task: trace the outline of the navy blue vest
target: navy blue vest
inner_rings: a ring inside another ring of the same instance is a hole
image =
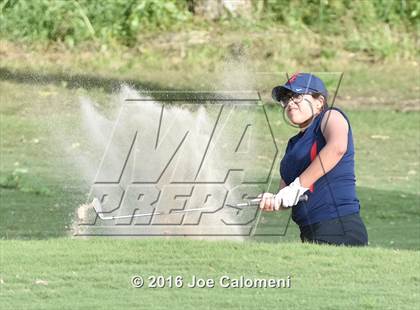
[[[349,124],[348,141],[347,150],[339,162],[333,169],[316,181],[306,193],[309,198],[307,202],[301,202],[292,208],[292,219],[300,226],[312,224],[350,214],[359,212],[360,206],[356,193],[355,184],[354,159],[354,148],[352,132],[347,116],[340,109],[332,108],[343,114]],[[325,139],[321,131],[321,122],[324,115],[327,110],[325,110],[317,116],[309,127],[304,132],[300,132],[289,140],[285,154],[280,164],[280,175],[287,185],[294,181],[296,177],[299,177],[315,158],[318,153],[326,144]]]

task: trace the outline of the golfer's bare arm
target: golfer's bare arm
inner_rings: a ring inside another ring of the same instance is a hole
[[[335,110],[328,110],[324,116],[321,125],[322,132],[326,141],[326,144],[304,172],[300,175],[299,179],[302,186],[308,188],[320,178],[334,168],[346,152],[348,140],[348,130],[349,130],[347,121],[341,113]]]

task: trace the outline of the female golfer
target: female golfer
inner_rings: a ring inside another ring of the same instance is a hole
[[[302,242],[324,243],[339,245],[367,245],[368,239],[366,229],[359,214],[360,206],[355,190],[354,149],[351,127],[345,114],[337,108],[327,108],[328,93],[322,80],[313,75],[305,73],[299,73],[294,75],[283,85],[275,87],[272,92],[273,99],[277,101],[284,107],[284,111],[291,123],[300,129],[298,134],[290,138],[283,158],[280,164],[280,191],[276,194],[264,193],[259,207],[265,211],[285,210],[292,207],[292,219],[299,225]],[[308,201],[301,201],[305,194]]]

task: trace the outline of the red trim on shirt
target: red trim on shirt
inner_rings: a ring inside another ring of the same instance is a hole
[[[311,162],[316,158],[317,154],[317,142],[315,141],[312,145],[310,152],[310,156]],[[310,187],[310,192],[313,192],[314,191],[314,187],[313,183]]]

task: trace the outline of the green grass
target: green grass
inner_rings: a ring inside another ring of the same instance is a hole
[[[181,240],[112,240],[96,239],[87,241],[81,240],[53,239],[42,241],[1,241],[1,291],[0,308],[5,309],[29,309],[144,308],[162,309],[231,308],[239,309],[272,308],[301,309],[415,309],[419,302],[420,268],[420,255],[418,251],[395,250],[376,248],[349,248],[290,243],[278,244],[256,243],[208,242]],[[192,276],[216,279],[216,287],[211,289],[187,288],[132,288],[130,281],[133,275],[150,276],[182,276],[186,284]],[[244,288],[229,289],[221,288],[217,281],[223,274],[233,278],[243,276],[251,278],[282,278],[291,277],[291,288],[274,289]]]

